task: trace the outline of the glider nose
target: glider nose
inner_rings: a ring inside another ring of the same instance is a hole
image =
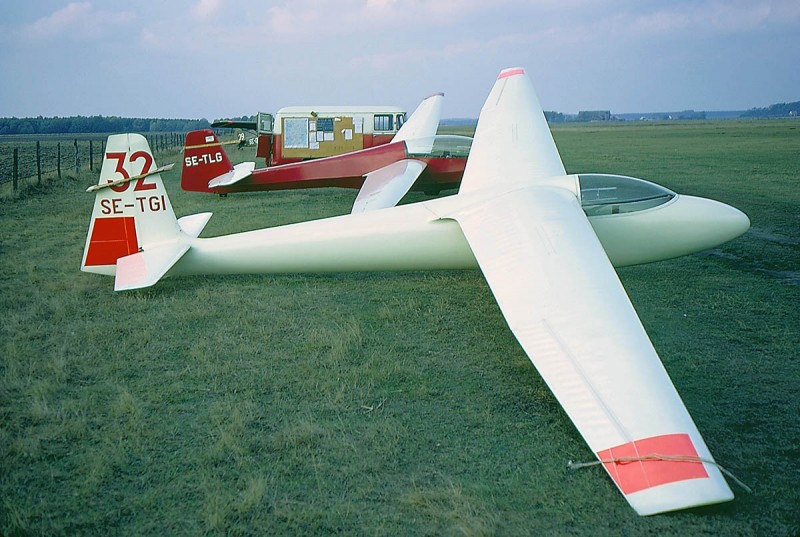
[[[722,203],[723,207],[725,223],[730,234],[730,240],[743,234],[750,228],[751,223],[748,217],[745,213],[734,207]]]
[[[677,201],[684,205],[684,209],[689,209],[684,214],[692,214],[693,234],[702,245],[701,249],[712,248],[738,237],[747,231],[750,226],[750,221],[746,214],[732,206],[710,199],[681,195]]]

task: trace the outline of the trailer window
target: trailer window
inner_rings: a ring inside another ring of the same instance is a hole
[[[405,114],[397,114],[396,117],[396,126],[398,130],[401,128],[405,121]]]
[[[393,116],[390,114],[376,114],[374,117],[374,131],[393,131]]]

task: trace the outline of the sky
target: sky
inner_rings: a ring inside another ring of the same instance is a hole
[[[800,100],[800,0],[782,0],[256,0],[4,0],[0,6],[0,117],[95,115],[137,117],[218,119],[267,112],[294,105],[394,105],[412,112],[425,96],[441,91],[445,93],[443,118],[476,117],[500,69],[523,66],[533,81],[544,109],[568,113],[599,109],[617,113],[698,110],[738,110]]]

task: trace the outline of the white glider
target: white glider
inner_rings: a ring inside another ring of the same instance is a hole
[[[747,231],[749,219],[735,208],[711,200],[680,195],[652,183],[628,177],[593,174],[567,175],[531,83],[522,69],[502,70],[481,112],[459,195],[413,204],[213,238],[198,238],[209,213],[176,219],[159,174],[147,174],[156,167],[144,137],[134,134],[110,136],[99,184],[127,178],[140,178],[98,190],[82,263],[84,271],[116,276],[116,291],[148,287],[167,275],[481,268],[511,330],[608,474],[637,513],[647,515],[730,500],[734,497],[662,365],[615,272],[613,267],[666,259],[714,247]]]

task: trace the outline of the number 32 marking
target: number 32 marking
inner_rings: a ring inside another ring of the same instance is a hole
[[[106,158],[117,161],[115,172],[120,173],[124,179],[128,179],[130,176],[124,166],[127,153],[121,152],[110,152],[106,154]],[[143,174],[149,172],[153,164],[153,159],[151,155],[144,151],[138,151],[131,154],[128,162],[132,163],[137,160],[143,159],[145,161],[140,173]],[[146,182],[147,177],[141,177],[135,183],[134,192],[157,189],[157,184]],[[125,192],[131,183],[127,182],[119,185],[109,187],[116,192]]]

